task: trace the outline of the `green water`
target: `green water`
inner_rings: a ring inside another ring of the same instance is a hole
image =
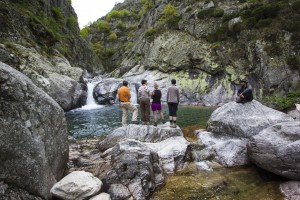
[[[69,134],[76,138],[80,138],[97,136],[101,136],[109,134],[115,129],[122,126],[121,123],[122,113],[121,108],[117,105],[113,105],[111,106],[106,106],[95,109],[88,110],[80,109],[73,110],[69,112],[65,113],[67,121]],[[200,128],[204,128],[208,119],[215,108],[202,107],[192,106],[180,106],[177,113],[178,117],[177,123],[181,128],[185,128],[193,126]],[[168,110],[167,105],[163,105],[163,111],[166,122],[168,119]],[[151,111],[151,121],[153,124],[153,114]],[[132,119],[131,118],[131,113],[129,112],[128,120]],[[140,112],[138,118],[140,121]]]
[[[228,200],[284,200],[279,191],[279,186],[284,180],[278,176],[272,175],[253,166],[251,167],[229,168],[224,168],[216,169],[212,172],[197,172],[193,171],[180,173],[173,175],[166,176],[166,185],[159,191],[155,193],[151,200]]]

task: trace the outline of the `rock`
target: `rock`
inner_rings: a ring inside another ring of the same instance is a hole
[[[55,197],[57,197],[66,200],[82,200],[92,196],[99,192],[102,186],[102,182],[97,178],[92,175],[91,173],[82,171],[74,171],[69,174],[57,183],[51,188],[51,194]]]
[[[0,94],[0,139],[0,174],[1,180],[8,184],[11,184],[22,188],[31,194],[39,196],[46,199],[50,198],[50,190],[55,182],[61,179],[67,166],[68,158],[68,135],[64,112],[58,104],[44,92],[32,83],[26,76],[7,65],[0,62]]]
[[[162,168],[160,166],[158,157],[157,153],[153,152],[147,145],[135,140],[129,139],[119,143],[112,149],[111,154],[111,161],[112,169],[105,178],[105,182],[110,185],[110,189],[108,191],[112,198],[113,199],[127,199],[129,195],[136,199],[148,199],[151,193],[160,188],[164,184],[164,180]]]
[[[227,136],[223,136],[209,132],[203,131],[196,134],[199,140],[198,143],[202,146],[202,150],[196,152],[196,161],[212,161],[212,160],[217,162],[223,166],[228,167],[240,166],[245,165],[249,163],[249,158],[248,160],[246,145],[248,141],[247,139],[240,139],[232,137]]]
[[[298,181],[291,181],[287,182],[280,184],[280,189],[281,193],[285,196],[285,199],[292,200],[299,200],[300,198],[300,182]]]
[[[111,184],[108,190],[108,192],[112,198],[113,200],[124,199],[128,199],[131,195],[131,194],[127,187],[126,187],[122,184]]]
[[[90,200],[111,200],[111,198],[109,194],[105,193],[102,193],[89,199]]]
[[[213,112],[208,122],[207,130],[214,133],[223,134],[245,138],[249,138],[257,134],[262,130],[274,124],[282,122],[294,121],[293,118],[288,115],[265,106],[255,100],[244,104],[240,104],[233,102],[228,103],[220,107]]]
[[[2,182],[0,182],[0,199],[3,200],[39,200],[44,200],[43,198],[33,195],[22,189],[14,186],[13,185],[9,185]]]
[[[99,83],[94,87],[93,94],[94,97],[99,104],[110,104],[113,99],[114,101],[117,95],[118,88],[122,85],[122,80],[120,79],[109,78],[104,81]]]
[[[174,136],[172,137],[167,139],[160,142],[154,143],[144,143],[159,155],[159,160],[165,173],[174,173],[182,169],[186,161],[187,147],[188,149],[189,142],[182,136]]]
[[[254,163],[260,167],[266,170],[284,177],[295,180],[300,180],[300,121],[296,121],[294,122],[287,122],[276,124],[270,127],[263,130],[257,135],[253,136],[248,144],[248,150],[249,156]]]
[[[110,134],[103,140],[99,142],[98,149],[101,151],[107,150],[115,145],[119,142],[125,139],[133,139],[138,140],[142,142],[153,142],[151,143],[162,141],[168,138],[178,136],[183,136],[182,130],[178,128],[174,129],[166,125],[158,125],[157,127],[150,125],[151,126],[139,125],[129,124],[128,126],[119,128],[115,130]]]

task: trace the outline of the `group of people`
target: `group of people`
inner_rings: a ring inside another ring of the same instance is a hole
[[[157,126],[157,115],[159,112],[160,119],[164,124],[164,118],[161,101],[162,93],[159,89],[159,85],[156,83],[154,83],[154,90],[151,92],[148,86],[147,80],[141,80],[141,85],[138,90],[138,98],[140,106],[141,116],[141,120],[143,125],[150,125],[150,107],[153,112],[154,126]],[[136,106],[130,102],[131,96],[130,90],[128,87],[128,82],[124,80],[122,87],[119,88],[118,93],[119,97],[120,105],[122,109],[122,126],[127,126],[127,120],[128,110],[132,111],[132,119],[131,124],[139,124],[137,120],[138,114],[138,110]],[[180,99],[179,90],[176,84],[176,80],[172,78],[171,85],[167,91],[167,98],[166,98],[169,110],[169,114],[170,126],[172,128],[177,128],[177,112],[178,106]]]
[[[157,83],[154,83],[154,90],[151,92],[145,79],[141,81],[141,85],[138,90],[138,98],[140,106],[141,116],[141,120],[143,125],[150,125],[150,105],[153,112],[154,126],[157,126],[157,113],[159,113],[161,119],[164,124],[164,118],[163,114],[161,101],[162,93]],[[137,120],[138,115],[138,111],[137,107],[130,102],[131,96],[127,81],[123,81],[123,87],[119,88],[118,92],[120,103],[122,110],[122,126],[127,126],[127,120],[128,110],[132,111],[132,124],[139,124]],[[180,99],[179,90],[176,84],[176,80],[172,78],[171,85],[167,91],[167,98],[166,98],[169,110],[170,128],[177,128],[177,112],[178,106]],[[243,103],[249,102],[253,100],[252,87],[248,83],[247,79],[242,79],[240,82],[240,87],[237,92],[237,98],[236,103]],[[152,98],[152,103],[150,102]]]

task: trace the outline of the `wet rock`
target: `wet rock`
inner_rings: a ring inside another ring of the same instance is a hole
[[[271,172],[290,179],[296,180],[300,180],[300,121],[293,122],[287,122],[276,124],[270,127],[263,130],[258,134],[252,137],[248,145],[248,149],[249,155],[251,159],[255,164],[264,169]]]
[[[99,83],[94,87],[93,94],[94,97],[99,104],[110,104],[116,98],[118,89],[121,85],[122,84],[122,80],[120,79],[109,78],[107,79],[106,79],[102,82]]]

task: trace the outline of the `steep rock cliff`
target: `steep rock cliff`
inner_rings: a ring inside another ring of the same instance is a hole
[[[159,76],[152,81],[162,81],[161,77],[165,76],[163,85],[169,82],[170,78],[178,78],[178,84],[182,89],[182,94],[189,101],[213,105],[228,101],[233,99],[239,79],[246,77],[254,88],[256,98],[269,95],[276,95],[283,96],[292,92],[298,91],[300,85],[299,78],[300,61],[299,57],[300,49],[299,39],[300,23],[300,0],[280,1],[244,1],[224,0],[204,1],[187,0],[183,1],[167,0],[126,0],[121,4],[117,4],[114,9],[105,17],[93,23],[89,28],[87,36],[93,44],[99,43],[103,45],[102,49],[110,49],[110,54],[104,54],[98,51],[104,60],[109,60],[110,70],[114,69],[113,75],[119,77],[129,77],[123,75],[131,71],[135,76],[137,71],[151,71],[153,77],[154,70],[158,70]],[[123,23],[125,32],[120,31],[117,25]],[[149,78],[145,74],[139,78]],[[100,33],[104,37],[97,37]],[[299,92],[294,95],[299,96]]]
[[[2,62],[8,64],[32,79],[35,84],[41,88],[60,104],[65,111],[82,106],[85,102],[86,96],[86,87],[83,83],[82,78],[83,70],[94,71],[102,71],[103,67],[97,56],[96,57],[86,42],[80,37],[76,14],[71,5],[71,1],[65,0],[36,0],[26,1],[4,0],[0,2],[0,8],[1,12],[0,17],[1,26],[0,35],[1,40],[0,45],[0,58]]]

